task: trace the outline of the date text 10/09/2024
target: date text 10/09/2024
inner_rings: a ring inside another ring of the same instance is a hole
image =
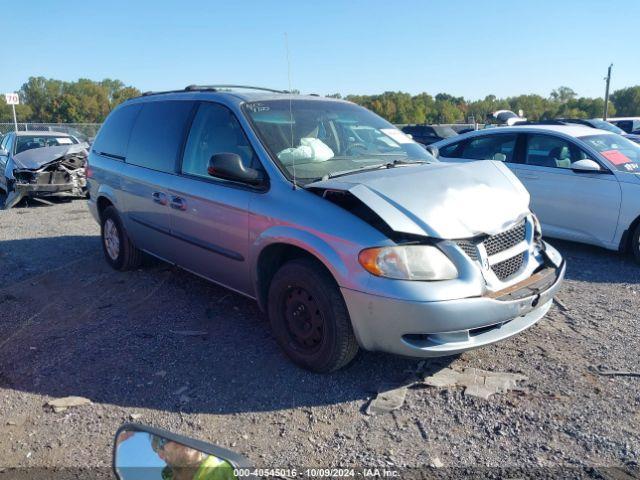
[[[251,477],[266,478],[266,477],[283,478],[325,478],[329,479],[338,478],[399,478],[400,473],[395,470],[380,468],[366,468],[359,470],[348,468],[328,468],[286,469],[275,468],[271,469],[235,469],[234,473],[239,479]]]

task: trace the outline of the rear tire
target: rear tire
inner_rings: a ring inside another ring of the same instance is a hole
[[[631,250],[636,262],[640,263],[640,223],[638,223],[631,238]]]
[[[113,206],[109,206],[103,212],[101,216],[101,237],[103,250],[106,260],[114,270],[124,271],[136,268],[140,266],[142,262],[142,252],[137,249],[129,237],[124,227],[117,210]]]
[[[282,266],[272,279],[269,290],[267,310],[274,335],[280,346],[292,361],[303,368],[320,373],[328,373],[339,369],[350,363],[357,354],[359,349],[344,300],[334,279],[326,270],[312,260],[306,259],[297,259],[289,262]]]

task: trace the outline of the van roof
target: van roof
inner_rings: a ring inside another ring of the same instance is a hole
[[[212,100],[224,98],[229,99],[235,99],[238,103],[245,102],[288,99],[292,98],[299,99],[341,101],[336,99],[324,97],[314,94],[305,95],[261,87],[257,87],[226,85],[202,86],[192,85],[180,90],[176,90],[157,92],[146,92],[140,96],[128,100],[128,102],[142,102],[153,99],[178,99],[187,100],[208,99]]]

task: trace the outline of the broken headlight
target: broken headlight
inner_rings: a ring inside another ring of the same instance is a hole
[[[34,180],[34,176],[33,172],[29,171],[18,170],[14,170],[13,175],[17,183],[28,184],[28,183],[32,183]]]
[[[371,248],[361,251],[359,255],[359,262],[367,271],[377,276],[394,279],[426,281],[431,280],[445,280],[457,278],[458,272],[455,266],[447,256],[435,247],[426,245],[409,245],[403,246]]]

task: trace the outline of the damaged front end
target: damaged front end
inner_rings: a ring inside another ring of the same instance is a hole
[[[503,164],[491,160],[462,164],[435,164],[420,166],[391,168],[318,181],[305,186],[308,190],[350,212],[384,234],[393,244],[367,246],[360,251],[359,264],[372,274],[363,288],[341,288],[359,344],[367,350],[388,352],[406,356],[429,357],[452,355],[506,339],[532,326],[546,314],[564,276],[566,266],[560,254],[543,240],[539,223],[529,208],[529,194]]]
[[[9,158],[5,171],[6,181],[6,198],[4,206],[5,209],[11,208],[19,203],[24,197],[35,198],[62,196],[81,197],[86,195],[86,187],[85,166],[88,152],[84,144],[78,145],[45,147],[26,151]]]

